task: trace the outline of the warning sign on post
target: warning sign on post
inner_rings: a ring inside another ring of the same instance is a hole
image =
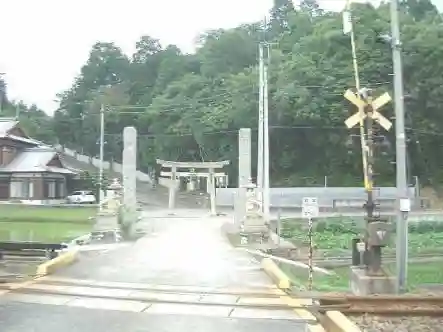
[[[313,218],[317,218],[319,215],[319,210],[317,197],[304,197],[302,201],[302,217],[308,219]]]

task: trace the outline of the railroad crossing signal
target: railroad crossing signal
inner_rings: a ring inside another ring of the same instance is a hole
[[[393,124],[390,121],[377,111],[379,109],[388,103],[392,100],[390,96],[387,92],[383,94],[376,99],[368,103],[353,92],[348,89],[343,96],[358,107],[359,111],[355,114],[351,116],[345,121],[345,125],[349,128],[352,128],[363,120],[369,115],[370,115],[372,119],[378,122],[385,130],[389,131]],[[371,112],[366,113],[364,110],[366,106],[371,106]]]

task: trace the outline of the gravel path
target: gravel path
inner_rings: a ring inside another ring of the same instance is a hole
[[[357,317],[349,317],[354,322],[361,328],[362,332],[435,332],[439,332],[443,331],[443,318],[425,317],[384,317],[368,315]]]

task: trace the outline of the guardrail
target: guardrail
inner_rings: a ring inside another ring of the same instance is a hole
[[[364,188],[352,187],[326,187],[322,188],[304,187],[285,188],[270,188],[270,206],[273,208],[301,208],[303,197],[317,197],[318,203],[320,207],[329,208],[334,208],[338,205],[349,205],[346,207],[353,207],[365,200],[367,196]],[[238,188],[216,188],[216,204],[220,207],[233,207],[238,195]],[[388,187],[378,188],[374,196],[375,200],[391,207],[397,196],[396,188]],[[423,207],[428,198],[419,197],[415,188],[409,188],[409,196],[412,201],[412,205],[416,207]]]

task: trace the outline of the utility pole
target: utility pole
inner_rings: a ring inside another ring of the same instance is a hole
[[[264,145],[264,109],[264,105],[263,91],[264,93],[263,84],[263,75],[264,67],[263,44],[259,42],[259,110],[258,133],[258,142],[257,165],[257,184],[258,198],[261,203],[261,208],[263,213],[263,173],[264,161],[263,157]]]
[[[266,42],[266,60],[264,61],[263,80],[263,91],[264,124],[264,169],[263,198],[262,202],[263,206],[263,212],[266,223],[270,221],[270,164],[269,166],[270,158],[269,133],[269,126],[268,93],[268,67],[270,55],[270,46]]]
[[[104,106],[105,105],[101,104],[100,111],[100,154],[99,175],[99,200],[100,202],[102,198],[103,184],[103,170],[104,150]],[[102,211],[102,206],[103,205],[99,204],[99,210]]]
[[[407,181],[406,160],[406,143],[404,117],[403,82],[399,20],[398,7],[398,0],[391,0],[390,6],[391,16],[392,51],[394,75],[395,112],[396,150],[396,180],[398,200],[398,205],[396,223],[397,242],[396,245],[396,259],[398,283],[398,292],[402,292],[406,291],[408,251],[408,230],[407,217],[410,210],[410,205]]]

